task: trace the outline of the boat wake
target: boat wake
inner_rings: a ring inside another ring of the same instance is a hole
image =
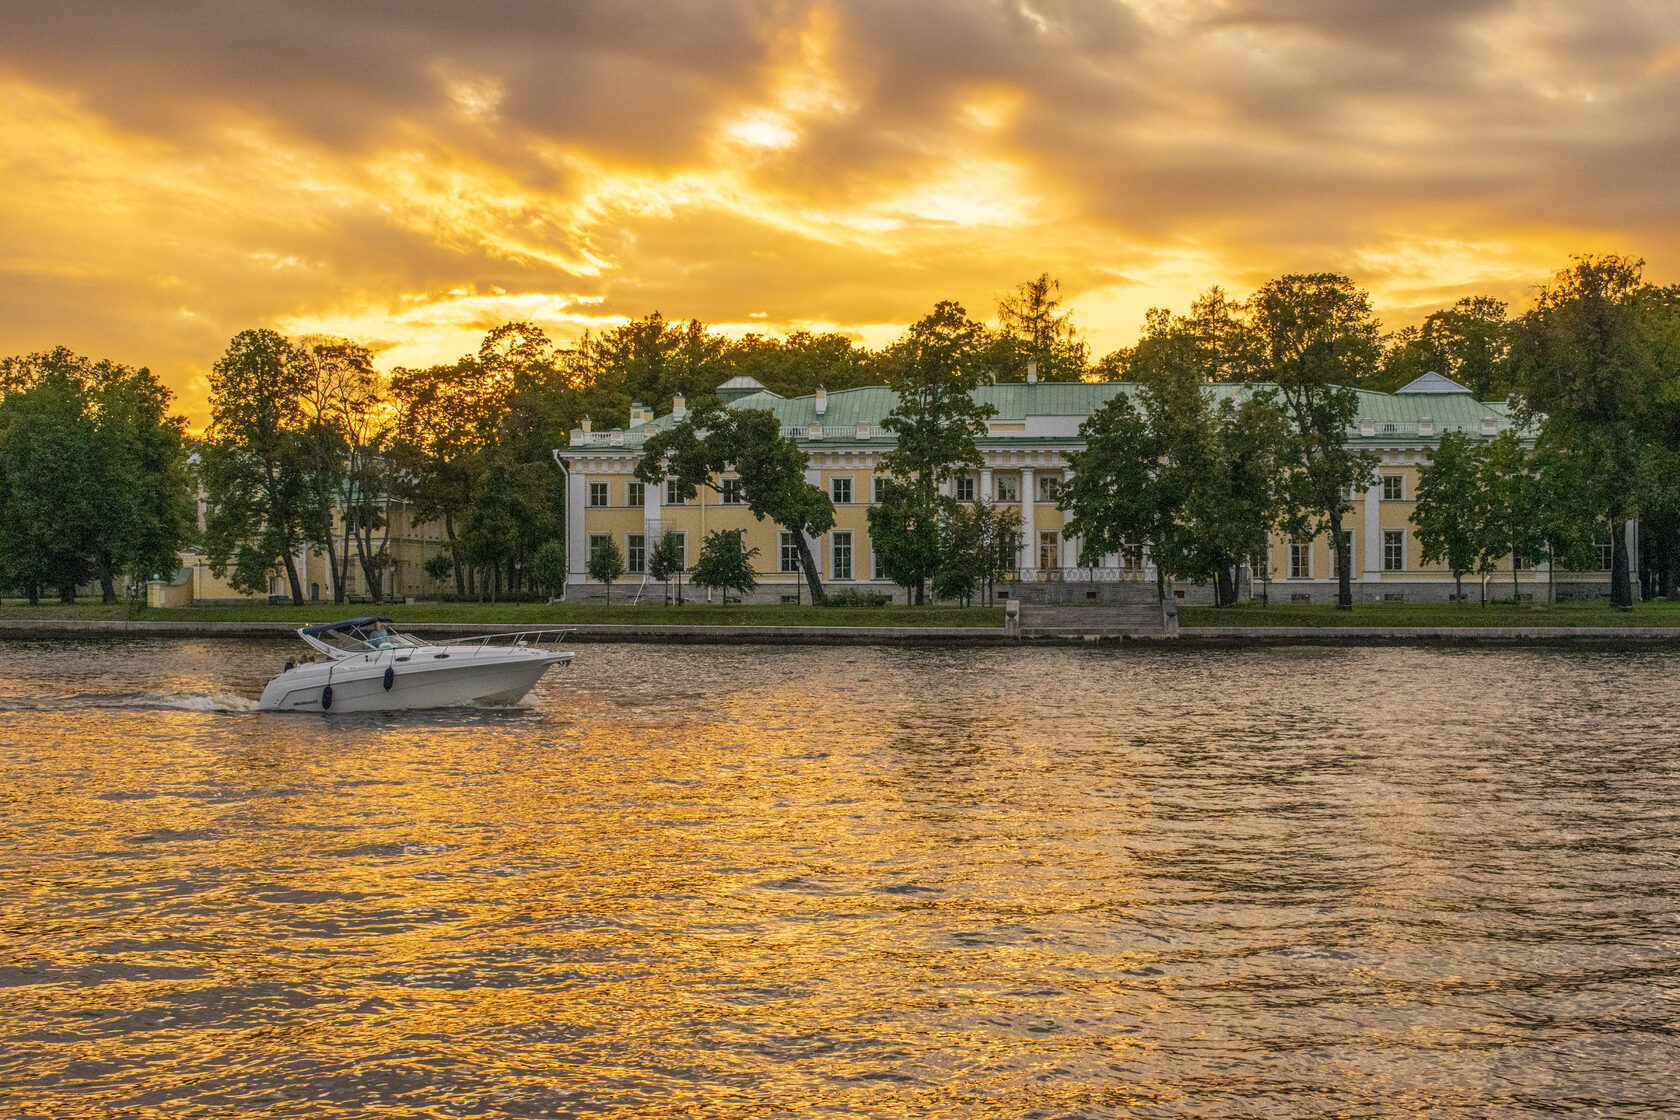
[[[218,712],[244,712],[257,710],[257,701],[240,695],[225,693],[167,693],[152,691],[125,693],[74,693],[56,696],[17,697],[0,695],[0,712],[43,712],[99,709],[108,710],[164,710]]]

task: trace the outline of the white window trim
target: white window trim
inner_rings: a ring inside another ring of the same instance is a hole
[[[850,530],[835,530],[830,532],[829,563],[829,579],[854,583],[856,574],[857,546],[855,533]],[[841,536],[846,537],[846,547],[850,555],[849,574],[843,577],[833,574],[838,571],[837,558]]]

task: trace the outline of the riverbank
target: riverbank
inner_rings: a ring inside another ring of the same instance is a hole
[[[131,611],[123,605],[47,604],[38,607],[0,602],[0,638],[64,638],[92,636],[289,639],[299,625],[367,613],[391,616],[399,627],[438,637],[539,628],[565,628],[575,642],[605,641],[680,644],[846,644],[851,645],[1000,644],[1020,641],[1005,629],[1002,609],[941,607],[820,608],[788,605],[662,605],[434,603],[296,607],[255,604]],[[1371,604],[1344,611],[1325,606],[1255,604],[1223,609],[1181,605],[1179,643],[1188,645],[1535,644],[1645,645],[1680,642],[1680,603],[1652,602],[1621,613],[1597,603],[1537,607],[1509,605]],[[1077,636],[1025,639],[1032,644],[1084,644],[1088,639]],[[1150,645],[1174,639],[1145,638]]]

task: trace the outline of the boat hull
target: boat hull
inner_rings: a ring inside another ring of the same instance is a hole
[[[523,698],[552,665],[570,662],[570,652],[508,651],[494,655],[441,657],[429,650],[422,650],[404,662],[382,655],[300,665],[279,675],[265,689],[258,708],[269,711],[352,713],[409,710],[467,705],[477,703],[512,704]],[[392,671],[390,688],[385,687],[386,670]],[[330,685],[330,704],[325,691]]]

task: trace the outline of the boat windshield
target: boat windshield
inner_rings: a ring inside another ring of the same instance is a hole
[[[366,631],[352,631],[353,636],[370,649],[416,648],[422,644],[414,639],[389,629],[370,629]]]
[[[336,656],[382,650],[419,648],[424,643],[384,627],[375,628],[372,624],[365,626],[346,626],[331,630],[320,630],[312,634],[306,633],[304,639],[317,648]]]

